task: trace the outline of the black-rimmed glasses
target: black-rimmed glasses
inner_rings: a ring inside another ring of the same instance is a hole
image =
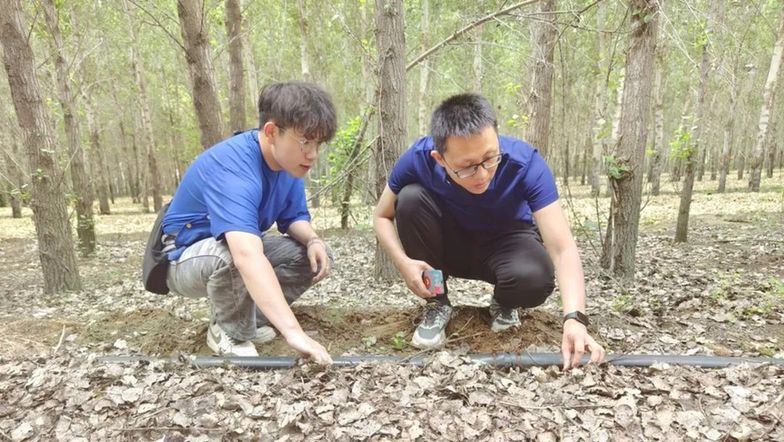
[[[492,157],[488,158],[481,162],[477,164],[472,165],[459,169],[455,170],[450,168],[452,171],[458,178],[463,179],[469,178],[476,174],[480,166],[486,170],[490,170],[496,167],[501,161],[503,157],[502,152]],[[444,160],[446,164],[446,160],[444,156]]]

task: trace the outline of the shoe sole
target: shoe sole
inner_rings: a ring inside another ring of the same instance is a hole
[[[510,324],[499,324],[495,322],[491,324],[491,331],[497,333],[513,328],[519,327],[522,323]]]
[[[443,331],[434,338],[430,340],[420,338],[415,332],[411,342],[412,346],[419,349],[429,349],[436,348],[440,347],[444,345],[446,340],[445,332]]]

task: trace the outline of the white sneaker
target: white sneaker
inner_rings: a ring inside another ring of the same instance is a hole
[[[227,335],[223,329],[216,322],[212,322],[207,331],[207,346],[219,355],[236,356],[245,356],[254,357],[259,355],[254,345],[251,341],[241,341]]]
[[[277,335],[275,330],[273,327],[265,325],[257,328],[256,335],[255,339],[250,340],[255,344],[263,344],[272,341]]]

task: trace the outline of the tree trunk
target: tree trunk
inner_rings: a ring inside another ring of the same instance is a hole
[[[81,144],[79,125],[75,117],[76,111],[75,100],[71,90],[68,68],[64,58],[65,48],[60,30],[58,13],[53,0],[42,0],[40,3],[43,9],[46,26],[51,37],[50,44],[50,54],[55,66],[59,99],[63,113],[64,125],[69,151],[69,166],[73,189],[76,201],[75,208],[77,219],[78,248],[82,256],[88,256],[95,251],[96,241],[92,204],[93,200],[93,192],[86,169],[84,150]]]
[[[378,108],[380,113],[378,133],[381,135],[375,149],[375,191],[377,200],[386,186],[388,174],[400,154],[406,140],[405,107],[406,94],[405,85],[405,67],[404,6],[402,0],[375,0],[376,36],[378,59],[379,85]],[[376,278],[389,279],[395,277],[397,273],[392,262],[377,242],[376,249],[375,272]]]
[[[430,59],[426,58],[421,64],[419,70],[420,74],[419,81],[419,88],[417,100],[418,106],[418,135],[423,135],[429,133],[428,127],[429,125],[429,118],[430,113],[428,99],[428,92],[430,73]],[[422,17],[421,18],[421,51],[423,52],[430,47],[429,30],[430,25],[429,20],[430,0],[421,0]]]
[[[312,81],[310,69],[310,59],[308,51],[309,26],[306,13],[304,0],[297,0],[298,12],[297,21],[299,28],[300,63],[302,80],[307,81]]]
[[[710,36],[717,7],[718,0],[710,0],[709,10],[705,30],[705,35],[699,37],[702,42],[702,56],[700,66],[700,78],[697,95],[696,118],[696,132],[691,146],[685,159],[686,165],[686,171],[681,193],[678,216],[676,224],[675,242],[687,242],[689,217],[696,170],[698,167],[704,169],[703,153],[708,148],[704,145],[707,138],[707,125],[705,100],[707,85],[709,79],[710,57],[708,46]]]
[[[773,178],[773,171],[775,164],[777,145],[777,125],[778,119],[775,113],[770,120],[765,143],[764,166],[766,170],[766,178]],[[771,104],[771,108],[775,108],[782,86],[782,69],[779,69],[778,79],[773,94]]]
[[[110,190],[108,175],[104,153],[100,140],[99,128],[95,119],[95,107],[94,103],[89,96],[83,95],[88,126],[90,134],[92,153],[95,157],[93,172],[93,176],[96,178],[100,215],[109,215],[111,211],[109,203],[109,198]]]
[[[177,0],[177,7],[184,47],[191,80],[192,96],[201,134],[201,144],[205,150],[222,140],[224,136],[221,107],[218,97],[213,72],[210,51],[207,21],[203,15],[204,6],[202,0]]]
[[[474,88],[475,92],[481,94],[483,86],[483,62],[482,39],[482,28],[481,28],[474,31],[474,37],[473,72]]]
[[[605,2],[600,2],[597,6],[597,21],[598,55],[596,61],[596,88],[594,94],[593,129],[591,164],[591,195],[595,197],[599,196],[603,179],[603,173],[604,155],[607,149],[606,140],[609,134],[607,129],[608,95],[610,69],[611,63],[608,45],[609,33],[605,31],[606,21],[606,11],[607,7]]]
[[[614,274],[624,280],[630,281],[634,279],[636,245],[638,237],[639,222],[646,142],[648,131],[648,117],[650,113],[651,78],[653,69],[660,0],[629,0],[629,6],[635,13],[631,15],[631,30],[625,70],[626,74],[623,98],[622,114],[620,124],[620,136],[616,146],[617,152],[614,167],[617,172],[611,177],[612,195],[606,246],[602,260]]]
[[[243,54],[242,20],[240,0],[225,0],[225,20],[227,36],[229,43],[229,89],[230,131],[240,131],[246,129],[246,107],[245,105],[246,93]]]
[[[28,41],[28,28],[22,24],[22,10],[18,0],[0,0],[0,6],[3,12],[0,16],[0,41],[3,47],[3,60],[19,125],[22,130],[30,168],[33,173],[30,205],[33,211],[33,219],[36,231],[39,254],[44,280],[44,292],[50,294],[64,290],[81,290],[81,284],[61,178],[62,174],[57,164],[56,143],[48,125],[49,118],[42,100],[36,73],[33,52]]]
[[[720,157],[719,182],[717,192],[724,193],[726,189],[726,182],[730,169],[732,154],[732,145],[734,136],[735,116],[735,112],[729,111],[726,119],[724,123],[723,134],[723,140],[722,151]],[[736,81],[737,79],[737,68],[732,77],[730,88],[730,96],[728,109],[735,109],[738,93]]]
[[[147,169],[144,175],[144,182],[142,201],[143,208],[146,213],[150,210],[147,201],[148,194],[153,196],[153,208],[156,213],[162,208],[161,181],[155,150],[155,143],[151,119],[150,103],[146,94],[145,66],[137,51],[136,46],[131,45],[131,63],[135,80],[139,89],[138,101],[140,105],[140,111],[141,127],[144,138],[144,150],[147,163]],[[128,26],[132,41],[138,41],[135,25],[125,3]]]
[[[5,167],[5,172],[8,178],[8,191],[9,201],[12,211],[12,218],[18,219],[22,217],[22,206],[23,194],[25,187],[25,182],[24,178],[27,173],[20,150],[20,137],[16,120],[12,118],[12,115],[4,113],[2,117],[5,124],[0,125],[2,132],[0,140],[7,140],[4,147],[0,149]]]
[[[774,47],[769,70],[763,92],[763,102],[760,110],[758,124],[758,131],[755,146],[753,150],[749,183],[749,189],[754,192],[759,192],[766,137],[769,127],[769,120],[773,99],[773,93],[776,87],[778,76],[784,50],[784,11],[782,12],[779,19],[779,27],[777,35],[777,40]]]
[[[651,194],[655,196],[660,194],[661,172],[664,156],[667,151],[665,144],[664,115],[664,103],[663,105],[664,93],[663,81],[665,62],[665,50],[663,45],[657,46],[656,56],[656,63],[654,85],[656,97],[654,107],[654,138],[653,155],[651,159],[651,168],[649,176],[649,181],[651,184]]]
[[[534,61],[533,76],[531,81],[532,89],[529,98],[529,123],[526,138],[529,143],[539,150],[540,154],[546,158],[550,155],[549,144],[552,99],[553,65],[553,59],[556,36],[555,15],[557,0],[541,0],[540,5],[540,11],[544,18],[533,26],[534,54]]]

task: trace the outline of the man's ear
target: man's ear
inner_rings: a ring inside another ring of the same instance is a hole
[[[440,165],[445,168],[447,167],[444,160],[442,155],[436,150],[435,149],[430,152],[431,157]]]
[[[262,128],[262,131],[267,138],[270,139],[276,136],[278,131],[277,125],[273,122],[270,121],[266,122]]]

